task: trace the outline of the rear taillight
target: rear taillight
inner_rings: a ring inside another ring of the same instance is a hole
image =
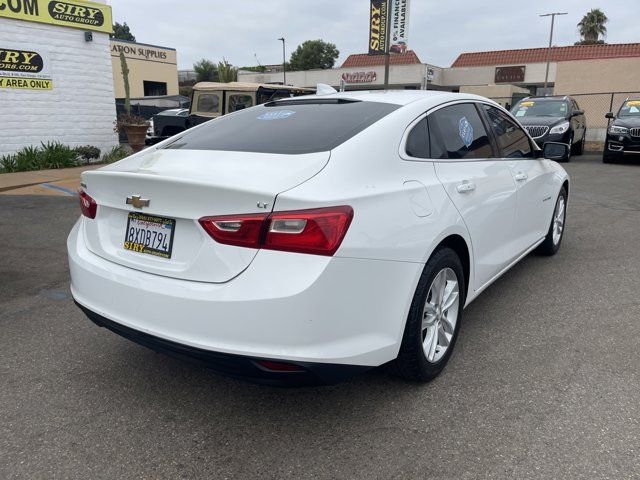
[[[252,214],[247,215],[236,215],[209,217],[203,217],[198,221],[211,237],[219,243],[250,248],[260,248],[260,241],[261,233],[267,214]]]
[[[332,256],[340,245],[345,235],[353,216],[353,209],[348,206],[335,207],[296,211],[282,212],[275,212],[270,215],[268,229],[262,247],[267,249]]]
[[[97,208],[97,204],[94,199],[90,196],[83,190],[78,190],[78,194],[80,206],[83,215],[89,218],[94,219],[96,215]]]
[[[333,207],[272,213],[268,215],[257,214],[204,217],[198,221],[211,237],[220,243],[238,246],[331,256],[337,251],[347,231],[353,216],[353,209],[348,206]]]

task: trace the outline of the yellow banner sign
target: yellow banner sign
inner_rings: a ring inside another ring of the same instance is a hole
[[[0,88],[9,88],[33,90],[51,90],[53,86],[52,80],[48,80],[35,78],[21,77],[0,77]]]
[[[22,20],[97,31],[108,33],[112,33],[112,15],[110,6],[81,0],[66,1],[58,0],[0,0],[0,17],[12,18]]]

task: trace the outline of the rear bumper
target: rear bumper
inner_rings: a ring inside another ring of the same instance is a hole
[[[412,297],[424,265],[417,263],[316,256],[272,251],[260,251],[246,270],[231,281],[218,284],[175,279],[138,271],[101,258],[87,249],[78,222],[69,235],[68,250],[72,293],[75,300],[93,318],[105,319],[130,330],[215,356],[219,354],[290,362],[369,367],[381,365],[397,356]]]
[[[273,361],[273,359],[258,358],[227,354],[205,350],[174,342],[141,332],[112,321],[90,310],[76,302],[77,306],[97,325],[108,329],[125,338],[141,345],[171,356],[201,364],[223,375],[249,381],[255,383],[276,386],[297,386],[328,385],[337,383],[347,378],[365,371],[372,367],[349,365],[303,362],[294,362],[289,364],[298,367],[300,371],[276,371],[261,366],[258,362],[265,360]]]

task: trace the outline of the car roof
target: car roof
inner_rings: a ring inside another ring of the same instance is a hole
[[[487,101],[495,103],[487,98],[478,95],[462,93],[456,93],[444,91],[426,90],[373,90],[369,91],[349,91],[326,94],[305,95],[293,98],[289,98],[277,100],[274,103],[281,101],[307,101],[312,98],[323,99],[345,99],[395,104],[401,106],[420,101],[436,104],[457,100]]]
[[[226,83],[216,82],[205,82],[197,82],[192,88],[197,91],[222,90],[251,91],[255,91],[260,88],[279,90],[304,91],[313,92],[314,89],[275,84],[250,83],[246,82],[230,82]]]

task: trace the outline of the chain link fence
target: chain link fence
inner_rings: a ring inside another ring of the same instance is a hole
[[[585,111],[587,127],[587,141],[592,143],[592,148],[598,148],[596,144],[600,144],[604,142],[606,135],[606,131],[610,121],[604,116],[609,112],[617,113],[623,102],[629,98],[633,98],[640,99],[640,91],[634,92],[613,92],[578,94],[567,94],[575,100],[580,108]],[[512,97],[492,97],[491,99],[508,109],[510,109],[525,96],[521,94],[517,94]]]

